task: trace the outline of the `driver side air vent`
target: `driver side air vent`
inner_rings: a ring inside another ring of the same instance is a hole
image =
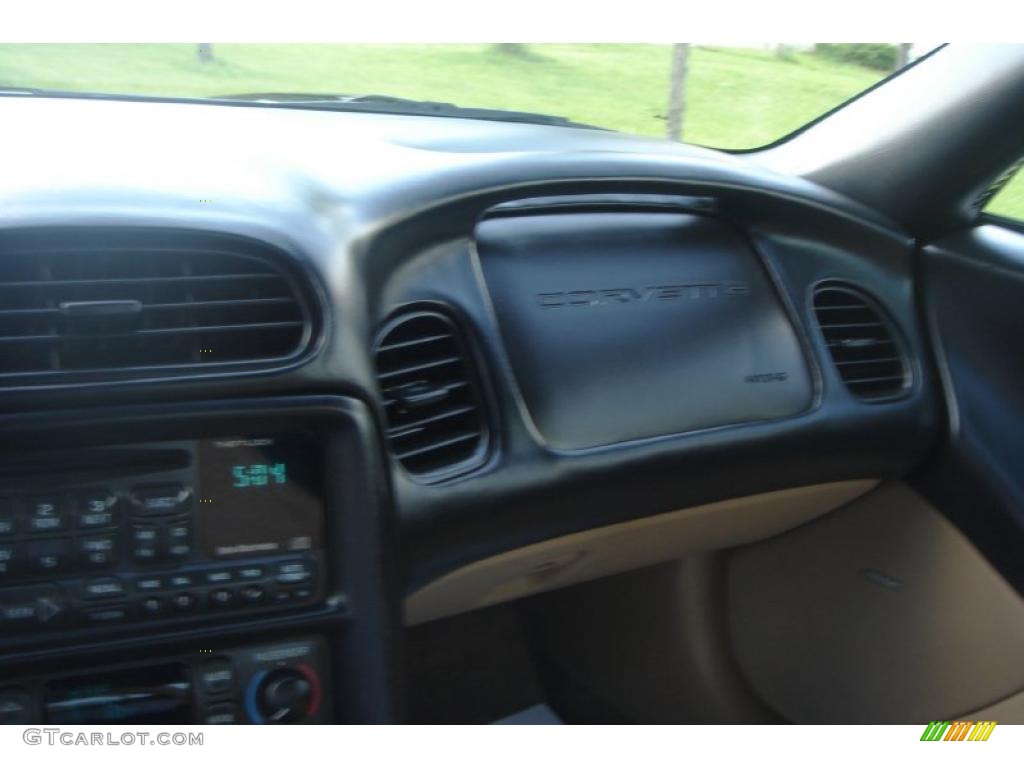
[[[910,383],[910,367],[891,324],[877,305],[865,294],[844,285],[824,284],[814,291],[813,305],[818,324],[840,377],[853,395],[864,401],[875,401],[893,398],[905,392]]]
[[[479,378],[461,330],[446,313],[430,309],[404,313],[386,324],[379,336],[375,349],[378,378],[387,420],[387,435],[392,455],[411,475],[428,482],[447,478],[479,466],[486,457],[488,433]]]
[[[292,362],[308,351],[317,331],[312,302],[305,282],[298,278],[288,256],[261,242],[213,233],[149,229],[93,228],[13,231],[0,234],[0,385],[25,386],[188,376],[205,373],[271,369]]]

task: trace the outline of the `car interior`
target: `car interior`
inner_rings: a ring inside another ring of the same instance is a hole
[[[551,120],[514,120],[248,102],[13,92],[0,96],[7,148],[0,178],[0,723],[407,724],[812,724],[911,723],[956,719],[1024,723],[1024,355],[1024,224],[981,210],[1024,155],[1024,45],[946,45],[772,146],[733,153]]]

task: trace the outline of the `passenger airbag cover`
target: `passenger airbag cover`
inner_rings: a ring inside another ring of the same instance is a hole
[[[553,448],[574,450],[714,427],[794,416],[812,404],[813,386],[799,339],[762,264],[741,236],[728,225],[709,217],[672,213],[598,213],[586,212],[485,219],[477,228],[476,242],[484,276],[515,378],[530,416],[542,439]]]

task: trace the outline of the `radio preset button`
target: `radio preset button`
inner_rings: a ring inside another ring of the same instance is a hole
[[[157,555],[156,547],[135,546],[132,550],[132,558],[138,562],[149,562],[155,560]]]
[[[89,567],[104,567],[112,565],[116,560],[116,537],[112,535],[99,535],[81,538],[78,542],[78,549],[82,563]]]
[[[191,554],[192,550],[191,544],[177,544],[169,547],[168,550],[168,554],[171,558],[180,559],[186,558]]]
[[[228,570],[218,570],[214,571],[210,571],[205,574],[206,582],[210,584],[223,584],[232,582],[234,577],[232,571]]]
[[[313,591],[308,588],[300,588],[291,590],[277,590],[274,595],[274,601],[279,604],[284,604],[308,601],[313,595]]]
[[[260,566],[250,566],[237,569],[236,574],[236,578],[241,581],[249,581],[262,580],[265,575],[265,569]]]
[[[196,604],[196,596],[190,593],[180,593],[171,598],[171,602],[175,609],[181,611],[187,611],[193,609]]]
[[[18,518],[15,514],[10,499],[0,498],[0,537],[12,535],[16,533],[18,528]]]
[[[92,579],[85,582],[82,592],[85,599],[97,599],[120,598],[124,596],[125,592],[122,582],[113,577]]]
[[[94,624],[116,623],[127,619],[127,610],[125,606],[121,605],[115,605],[102,608],[87,610],[85,614],[87,621]]]
[[[184,518],[168,524],[167,529],[168,540],[172,542],[179,541],[188,541],[191,537],[191,524],[189,518]]]
[[[26,548],[26,561],[28,568],[41,573],[55,572],[67,569],[72,555],[72,542],[70,538],[29,541]]]
[[[155,526],[134,526],[132,530],[132,558],[139,562],[146,562],[156,560],[158,553],[158,541],[159,529]]]
[[[164,579],[159,576],[155,576],[151,577],[143,577],[136,579],[135,586],[137,590],[147,592],[160,590],[164,588]]]
[[[312,578],[312,571],[308,562],[299,560],[301,561],[291,561],[280,564],[277,568],[276,581],[281,584],[297,584],[305,582]]]
[[[79,528],[89,529],[109,527],[113,526],[116,521],[115,516],[116,496],[106,489],[99,489],[81,493],[76,496],[77,510],[77,523]]]
[[[141,600],[139,604],[142,613],[147,616],[155,616],[159,615],[163,612],[165,604],[161,598],[151,596]]]
[[[164,529],[167,556],[179,559],[187,557],[192,554],[192,528],[190,519],[186,517],[169,522]]]
[[[28,510],[27,525],[27,530],[32,533],[54,533],[63,531],[68,528],[67,518],[62,509],[60,499],[56,496],[36,496],[29,499],[27,503]]]
[[[240,592],[242,598],[246,603],[255,604],[261,602],[265,596],[265,591],[261,586],[251,585],[242,588]]]
[[[12,575],[18,573],[21,567],[21,554],[14,543],[0,543],[0,577]]]

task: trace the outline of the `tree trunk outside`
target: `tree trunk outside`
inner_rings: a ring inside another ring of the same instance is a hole
[[[689,44],[674,44],[672,51],[672,64],[670,82],[667,127],[667,136],[670,140],[677,141],[682,140],[685,111],[685,83],[688,60]]]
[[[527,46],[523,43],[499,43],[495,45],[497,49],[507,54],[521,57],[526,55],[527,51]]]
[[[899,43],[897,46],[897,55],[896,70],[902,69],[904,67],[909,63],[912,44],[910,43]]]

